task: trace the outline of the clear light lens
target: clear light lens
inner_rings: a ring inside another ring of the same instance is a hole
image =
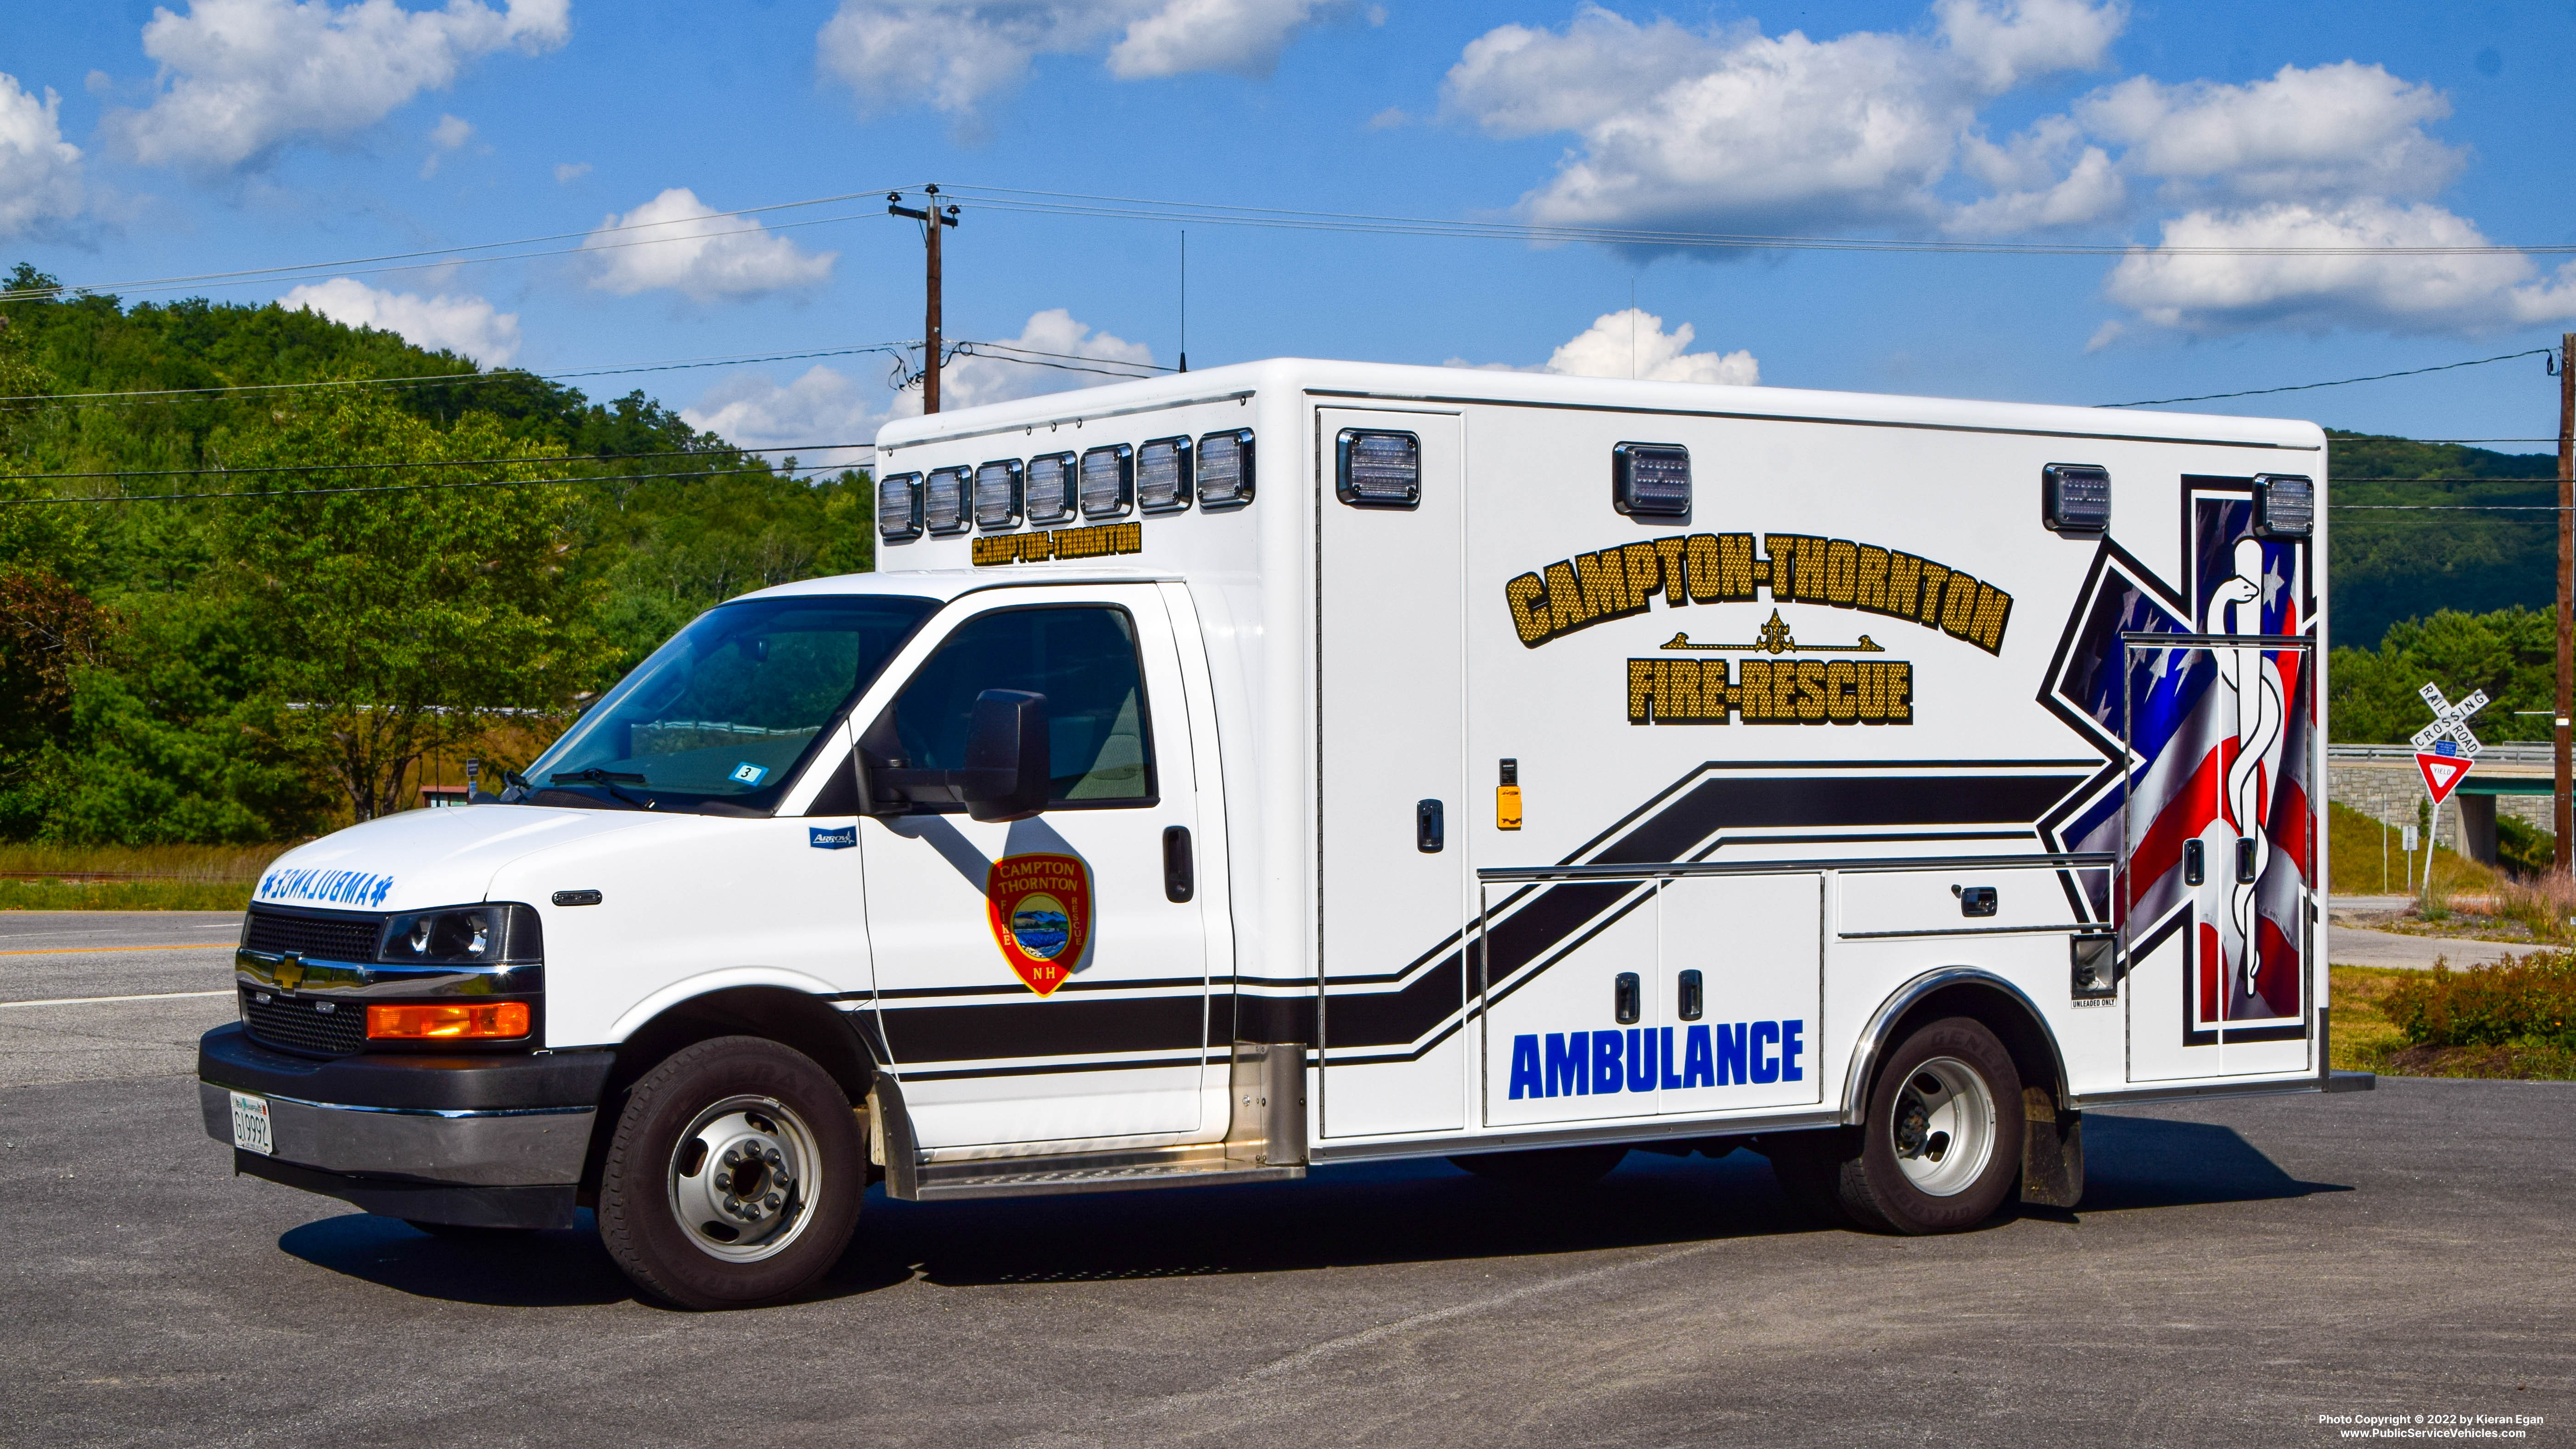
[[[974,517],[977,528],[985,530],[1007,529],[1019,523],[1022,506],[1022,470],[1017,459],[984,463],[976,472],[974,484]]]
[[[1685,447],[1623,443],[1614,448],[1614,508],[1622,514],[1675,517],[1688,515],[1691,508],[1691,477],[1689,453]]]
[[[2043,520],[2046,527],[2061,533],[2106,533],[2111,519],[2111,480],[2107,470],[2097,466],[2050,464],[2043,472]]]
[[[2266,475],[2257,479],[2256,508],[2256,532],[2263,537],[2308,537],[2312,535],[2315,505],[2312,479],[2296,475]]]
[[[1420,501],[1420,451],[1418,438],[1412,433],[1348,429],[1339,434],[1339,495],[1342,501],[1360,506],[1412,507]]]
[[[1134,454],[1128,446],[1123,444],[1086,451],[1082,456],[1080,485],[1082,512],[1086,518],[1117,517],[1129,512],[1134,496]]]
[[[1253,444],[1250,429],[1208,434],[1199,440],[1196,462],[1196,490],[1201,508],[1235,507],[1249,502],[1253,494]]]
[[[890,475],[879,479],[877,521],[881,538],[890,541],[907,540],[918,536],[922,528],[921,474],[914,472]]]
[[[431,912],[397,918],[389,937],[393,946],[389,953],[396,961],[443,962],[481,962],[498,958],[497,908],[478,907]]]
[[[1192,493],[1192,448],[1189,438],[1170,438],[1148,441],[1139,451],[1137,463],[1137,499],[1140,510],[1147,513],[1176,512],[1190,507]]]
[[[416,1005],[370,1005],[367,1010],[367,1037],[378,1040],[433,1040],[524,1037],[530,1033],[531,1016],[527,1002],[510,1001],[493,1003]]]
[[[1066,521],[1073,515],[1076,502],[1074,458],[1069,454],[1053,454],[1029,460],[1025,478],[1026,518],[1032,524],[1051,524]]]
[[[934,535],[960,533],[967,525],[971,471],[962,467],[935,469],[928,476],[924,492],[924,521],[928,532]]]

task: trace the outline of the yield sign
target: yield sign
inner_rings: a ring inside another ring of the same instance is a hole
[[[2443,753],[2417,752],[2415,758],[2434,804],[2439,806],[2470,771],[2475,761],[2467,756]]]

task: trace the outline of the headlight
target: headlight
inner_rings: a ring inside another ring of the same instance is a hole
[[[542,961],[542,930],[534,910],[518,904],[485,904],[395,915],[389,922],[377,957],[381,963],[409,965],[478,965]]]

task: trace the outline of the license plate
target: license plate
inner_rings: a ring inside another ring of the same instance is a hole
[[[264,1155],[273,1155],[274,1149],[268,1100],[262,1097],[235,1091],[230,1094],[233,1138],[236,1148]]]

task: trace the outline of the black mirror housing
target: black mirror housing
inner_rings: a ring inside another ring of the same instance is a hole
[[[1052,781],[1047,700],[1042,693],[996,689],[980,692],[972,710],[964,769],[959,772],[960,795],[974,821],[1009,822],[1038,816],[1049,803]]]

